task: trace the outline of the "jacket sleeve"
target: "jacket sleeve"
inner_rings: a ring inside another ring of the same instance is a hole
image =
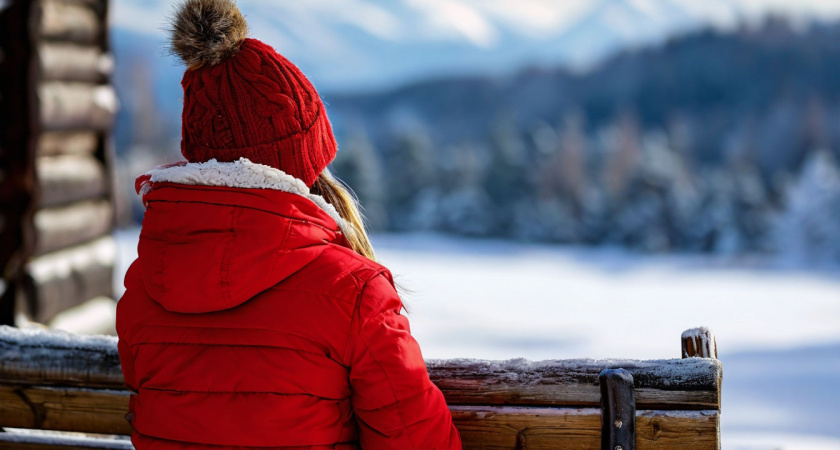
[[[350,367],[350,382],[353,391],[351,401],[359,426],[361,449],[442,449],[461,449],[460,435],[453,424],[450,411],[441,392],[430,380],[418,345],[411,335],[407,318],[399,313],[403,306],[395,289],[385,276],[379,275],[366,283],[353,318],[344,359]]]

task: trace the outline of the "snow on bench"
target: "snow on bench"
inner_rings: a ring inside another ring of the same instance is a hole
[[[466,448],[519,449],[593,448],[652,449],[658,448],[719,449],[721,365],[715,358],[688,357],[683,359],[648,361],[620,360],[569,360],[533,362],[521,359],[502,361],[462,359],[426,361],[430,377],[445,395]],[[87,448],[131,448],[124,436],[132,431],[125,418],[130,394],[125,389],[114,337],[84,337],[56,331],[37,331],[0,327],[0,427],[19,429],[69,431],[108,435],[102,440],[37,436],[12,432],[0,433],[0,449]],[[684,334],[683,355],[714,355],[712,334],[705,329],[686,333],[693,345],[687,348]]]

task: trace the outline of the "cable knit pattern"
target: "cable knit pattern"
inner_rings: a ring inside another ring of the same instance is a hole
[[[336,156],[337,146],[323,103],[314,87],[298,68],[268,45],[254,39],[245,39],[238,53],[217,65],[202,67],[196,70],[187,71],[183,79],[184,99],[182,139],[182,153],[189,162],[204,162],[214,159],[223,162],[231,162],[242,158],[279,169],[301,180],[309,187]]]

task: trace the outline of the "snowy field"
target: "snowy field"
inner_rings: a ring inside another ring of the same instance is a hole
[[[715,332],[724,369],[722,431],[724,449],[840,449],[840,313],[840,270],[804,270],[768,261],[701,256],[645,256],[618,250],[588,249],[460,239],[431,235],[383,235],[373,238],[381,260],[393,272],[409,306],[412,330],[427,358],[466,357],[496,359],[523,357],[535,360],[550,359],[623,357],[637,359],[680,358],[680,333],[687,329],[705,324]],[[137,229],[118,232],[121,264],[118,280],[136,254]]]

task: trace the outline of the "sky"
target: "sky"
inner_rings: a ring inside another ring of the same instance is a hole
[[[241,0],[239,4],[243,11],[273,12],[279,17],[320,17],[353,26],[382,39],[401,40],[442,38],[447,39],[466,39],[478,45],[492,45],[504,31],[527,35],[537,35],[550,33],[569,25],[599,3],[610,3],[599,0],[313,0],[302,1]],[[665,4],[675,5],[695,15],[707,18],[714,23],[724,25],[737,21],[740,15],[764,15],[769,11],[823,18],[840,18],[840,2],[832,0],[625,0],[623,2],[654,15],[659,14]],[[115,25],[149,33],[162,33],[163,18],[168,14],[172,2],[160,0],[113,0],[112,19]]]
[[[585,70],[618,50],[654,44],[676,34],[710,25],[724,29],[763,18],[770,12],[783,13],[798,19],[840,20],[840,1],[836,0],[304,0],[240,0],[239,5],[249,23],[251,35],[268,43],[297,64],[319,85],[334,89],[366,89],[399,84],[434,76],[482,73],[505,74],[530,65],[564,65]],[[115,28],[145,36],[164,48],[166,23],[175,3],[169,0],[112,0],[111,19]]]

